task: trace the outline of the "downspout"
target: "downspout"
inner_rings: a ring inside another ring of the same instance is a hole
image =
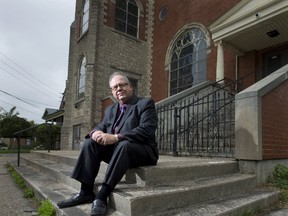
[[[236,83],[235,90],[238,94],[239,89],[239,85],[238,81],[239,75],[239,58],[238,54],[236,54],[235,59],[235,77]]]

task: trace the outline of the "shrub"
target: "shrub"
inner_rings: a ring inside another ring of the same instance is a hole
[[[288,188],[288,167],[285,166],[281,164],[277,164],[274,169],[273,174],[274,179],[273,184],[274,182],[275,186],[281,189],[287,190]]]

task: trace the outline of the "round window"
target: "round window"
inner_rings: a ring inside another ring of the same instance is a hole
[[[167,7],[163,7],[160,11],[159,15],[159,19],[162,20],[163,20],[167,17],[168,13],[168,11]]]

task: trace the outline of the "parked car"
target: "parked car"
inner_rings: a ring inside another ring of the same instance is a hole
[[[8,150],[8,145],[5,143],[0,143],[0,150]]]

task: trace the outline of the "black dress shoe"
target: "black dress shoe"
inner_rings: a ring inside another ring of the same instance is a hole
[[[77,194],[74,196],[66,200],[61,201],[57,203],[58,207],[61,208],[65,208],[74,206],[87,203],[92,203],[95,198],[95,194],[93,193],[89,195],[83,195]]]
[[[105,201],[98,199],[97,199],[93,201],[91,212],[91,216],[106,216],[107,212],[107,203]]]

